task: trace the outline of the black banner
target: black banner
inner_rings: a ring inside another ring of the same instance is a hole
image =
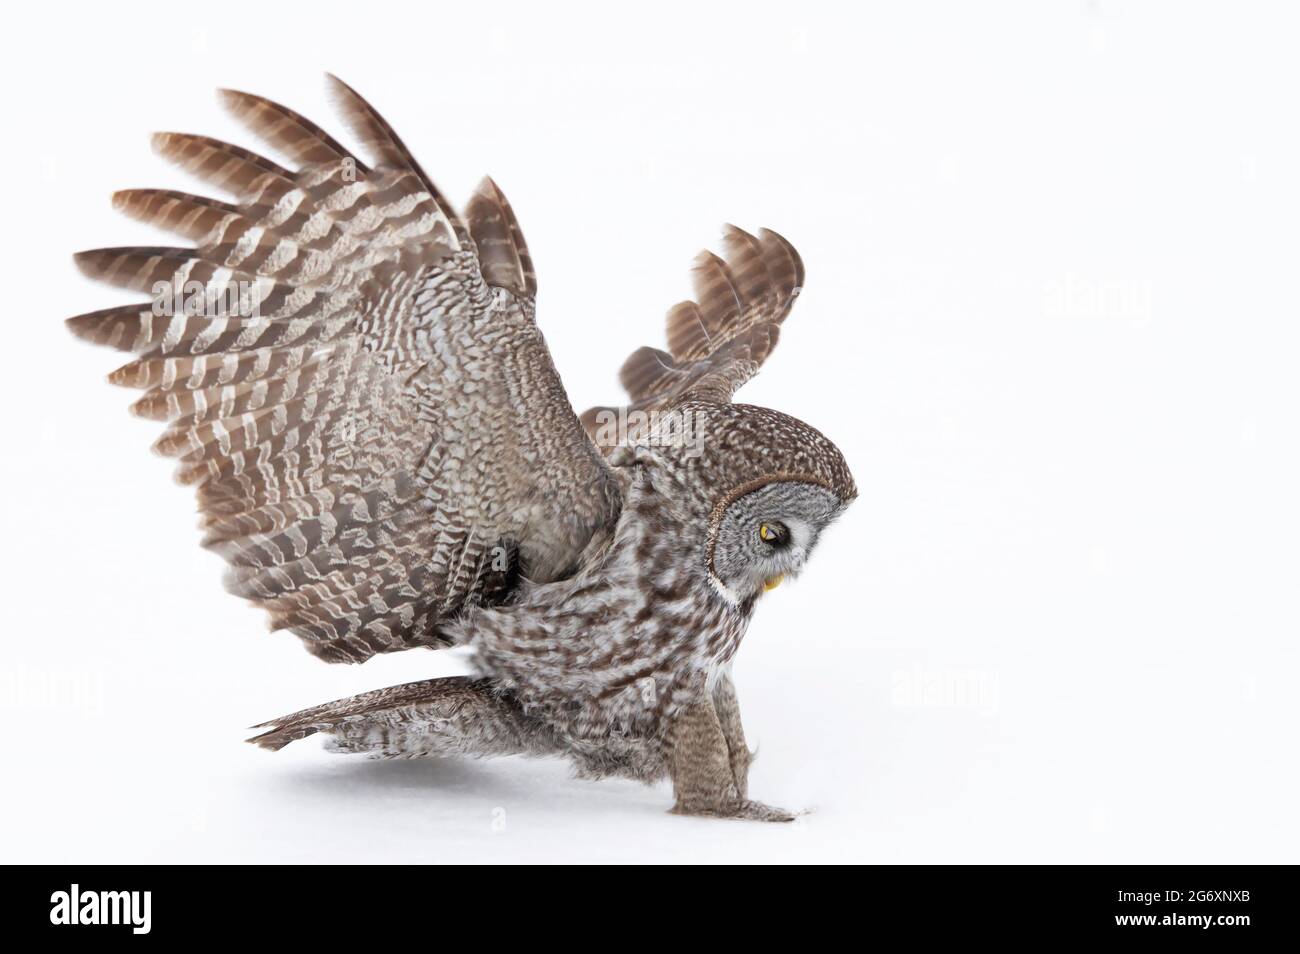
[[[1281,867],[1012,867],[881,868],[834,888],[818,877],[792,889],[783,876],[765,876],[757,887],[728,876],[727,888],[716,888],[707,872],[651,873],[649,879],[687,879],[669,893],[699,893],[692,907],[702,911],[711,903],[745,906],[751,892],[753,909],[742,916],[749,925],[774,916],[794,924],[822,923],[868,936],[873,932],[915,934],[922,939],[1134,939],[1143,941],[1240,943],[1252,939],[1284,940],[1294,935],[1293,872]],[[443,869],[391,871],[351,870],[290,872],[270,867],[218,871],[195,868],[38,868],[10,881],[24,885],[6,893],[3,905],[7,926],[54,940],[62,933],[86,940],[143,943],[151,938],[246,941],[250,923],[266,924],[269,915],[297,940],[379,939],[398,931],[431,929],[430,919],[480,914],[485,904],[509,911],[508,922],[523,925],[531,914],[545,912],[551,925],[564,915],[566,893],[586,887],[561,888],[550,878],[545,898],[493,875],[494,890],[484,892],[473,874],[454,874]],[[585,897],[581,917],[625,926],[629,913],[621,893],[596,891]],[[645,920],[678,915],[653,903],[639,907]],[[429,900],[436,885],[438,903]]]

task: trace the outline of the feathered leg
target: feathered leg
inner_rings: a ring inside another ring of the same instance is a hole
[[[728,749],[729,761],[739,796],[743,799],[748,797],[747,781],[749,768],[755,754],[747,748],[735,687],[729,675],[723,675],[719,680],[713,694],[713,702]]]
[[[489,680],[449,677],[390,687],[314,707],[258,726],[270,730],[247,741],[275,751],[293,741],[320,732],[331,735],[330,746],[336,752],[363,753],[375,758],[411,758],[433,756],[462,756],[485,757],[516,754],[537,755],[560,755],[560,748],[549,729],[524,715],[508,696],[495,689]]]
[[[725,679],[727,690],[719,682],[720,698],[707,693],[679,717],[672,730],[670,769],[676,801],[672,811],[677,814],[698,815],[771,821],[792,821],[795,814],[747,798],[747,776],[750,754],[745,747],[733,686]]]

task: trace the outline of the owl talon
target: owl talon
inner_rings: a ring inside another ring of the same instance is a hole
[[[737,813],[733,817],[744,819],[773,822],[791,822],[804,812],[793,812],[753,800],[746,800],[740,803]]]
[[[670,811],[674,814],[773,822],[789,822],[806,812],[792,812],[752,800],[744,799],[709,805],[684,805],[679,803]]]

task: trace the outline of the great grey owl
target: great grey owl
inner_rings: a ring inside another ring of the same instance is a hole
[[[271,750],[321,731],[336,750],[388,757],[521,754],[566,756],[584,777],[671,778],[676,812],[787,821],[791,814],[749,799],[747,750],[729,669],[762,592],[802,568],[823,530],[857,494],[842,453],[816,429],[775,411],[730,402],[769,354],[804,278],[795,249],[773,231],[725,230],[726,259],[704,252],[694,263],[696,298],[670,309],[666,350],[640,348],[620,370],[630,404],[574,414],[534,318],[536,277],[512,209],[491,179],[482,181],[461,216],[444,198],[385,120],[351,88],[331,77],[330,86],[369,165],[303,116],[261,97],[225,90],[224,105],[286,159],[286,166],[225,142],[189,134],[157,134],[156,151],[235,199],[229,202],[172,191],[132,190],[114,195],[119,210],[184,236],[197,247],[126,247],[82,252],[75,260],[87,275],[152,295],[150,302],[72,317],[74,334],[136,355],[109,380],[145,391],[132,410],[167,425],[155,448],[179,460],[178,479],[196,488],[207,545],[229,561],[228,588],[269,610],[273,628],[291,630],[321,660],[352,663],[412,647],[467,646],[477,674],[386,688],[275,719],[252,741]]]

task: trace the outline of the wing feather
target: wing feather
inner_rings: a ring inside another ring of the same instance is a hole
[[[477,601],[504,598],[520,572],[540,581],[569,573],[593,535],[609,530],[620,506],[617,483],[574,415],[533,318],[534,276],[518,223],[500,190],[488,179],[471,202],[468,226],[440,194],[386,121],[350,87],[330,79],[349,124],[375,162],[371,169],[306,117],[262,97],[224,90],[221,100],[245,125],[289,160],[292,170],[238,146],[188,134],[159,134],[157,151],[236,200],[232,203],[166,190],[129,190],[114,197],[118,209],[196,242],[196,248],[142,247],[99,249],[77,255],[78,267],[93,278],[153,295],[148,303],[102,310],[68,319],[74,335],[135,355],[109,381],[143,390],[132,411],[166,425],[154,449],[178,461],[177,479],[196,486],[206,544],[229,561],[228,587],[268,609],[273,627],[292,629],[314,654],[330,661],[357,662],[379,652],[442,644],[439,622]],[[493,556],[508,551],[512,566],[503,570]]]
[[[521,298],[531,299],[536,293],[536,281],[531,260],[520,229],[509,204],[494,182],[486,177],[480,184],[466,207],[466,217],[468,229],[475,243],[485,280],[491,285],[507,289]]]
[[[634,420],[628,412],[665,411],[687,401],[727,402],[759,369],[779,339],[779,329],[803,286],[804,270],[796,250],[783,238],[772,230],[760,230],[757,237],[728,224],[723,235],[725,258],[706,251],[697,256],[692,271],[696,299],[679,303],[669,310],[666,322],[668,352],[644,346],[631,354],[618,375],[632,402],[621,411],[623,421],[649,421],[649,416]],[[620,415],[620,409],[596,406],[583,414],[582,421],[591,437],[608,452],[618,441],[638,439],[648,424],[641,423],[617,430],[606,427],[611,415]]]

